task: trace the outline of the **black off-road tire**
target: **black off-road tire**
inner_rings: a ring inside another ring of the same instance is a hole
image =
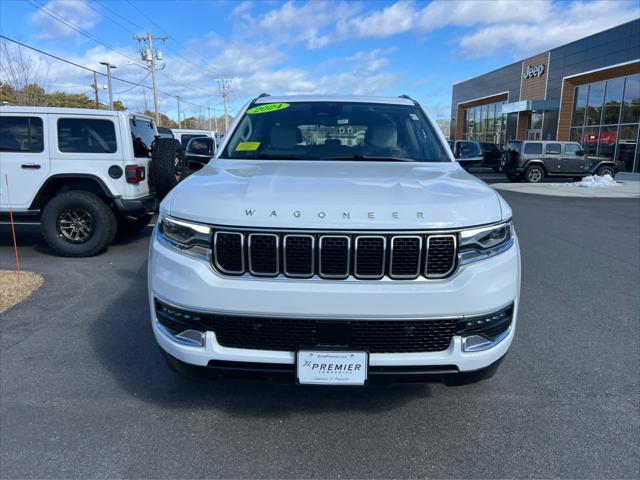
[[[541,183],[545,176],[544,168],[539,165],[531,165],[525,170],[524,177],[525,182],[530,183]]]
[[[130,235],[135,234],[147,227],[153,216],[153,214],[146,214],[134,219],[126,217],[118,217],[118,236],[126,235]]]
[[[160,200],[166,196],[186,175],[187,165],[184,149],[179,141],[175,139],[165,138],[157,138],[154,143],[152,151],[152,159],[150,167],[151,179],[157,195]]]
[[[605,166],[600,167],[597,172],[597,175],[602,176],[606,175],[604,174],[608,174],[613,178],[615,178],[615,169],[609,165],[605,165]]]
[[[105,250],[115,237],[117,229],[117,222],[114,213],[101,198],[90,192],[78,190],[74,190],[55,195],[45,206],[42,213],[41,222],[44,239],[51,249],[58,255],[68,257],[88,257],[93,256]],[[84,219],[86,228],[82,230],[83,239],[75,241],[67,236],[74,236],[66,225],[73,221],[67,219],[80,217]]]

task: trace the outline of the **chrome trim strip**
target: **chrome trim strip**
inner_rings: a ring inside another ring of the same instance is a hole
[[[331,315],[315,315],[284,313],[271,313],[222,310],[214,309],[206,309],[199,307],[189,306],[172,301],[163,296],[153,292],[153,298],[172,307],[188,310],[198,313],[217,315],[242,316],[268,318],[293,318],[325,320],[338,318],[335,314]],[[340,314],[339,319],[358,320],[423,320],[454,319],[463,320],[468,318],[483,317],[508,308],[514,304],[514,312],[516,311],[514,300],[512,300],[496,308],[492,308],[481,313],[449,315],[400,316],[388,317],[390,316],[380,316],[380,317],[369,315],[365,316],[349,315]],[[154,305],[154,315],[155,313],[155,303]]]
[[[248,266],[248,270],[252,275],[259,276],[266,276],[270,277],[277,276],[280,272],[279,237],[277,234],[269,233],[252,233],[248,235],[247,246]],[[275,246],[276,268],[275,272],[258,272],[254,271],[252,266],[251,249],[251,241],[254,236],[262,236],[275,237]]]
[[[464,227],[459,227],[432,229],[375,229],[377,230],[363,228],[359,229],[327,228],[323,229],[310,229],[291,227],[284,227],[278,228],[230,225],[205,224],[201,222],[192,222],[208,226],[215,230],[224,231],[241,232],[239,233],[265,232],[280,233],[285,232],[293,234],[312,234],[314,233],[331,235],[334,231],[338,234],[373,235],[419,235],[457,233],[465,230],[481,228],[490,228],[511,221],[511,219],[507,219],[480,225],[471,225]]]
[[[295,278],[310,278],[314,276],[315,272],[315,238],[313,235],[303,234],[288,234],[284,236],[283,243],[283,272],[285,276]],[[287,271],[287,241],[289,237],[296,237],[311,238],[311,268],[309,274],[294,274]]]
[[[354,265],[353,274],[356,278],[363,279],[379,279],[383,278],[385,273],[386,259],[386,237],[378,235],[363,235],[355,237],[354,248]],[[382,259],[381,270],[379,275],[370,275],[358,274],[358,244],[361,239],[369,239],[372,238],[378,238],[382,240]]]
[[[318,259],[319,257],[319,273],[320,277],[330,279],[344,279],[349,277],[350,270],[351,248],[351,238],[346,235],[324,235],[319,237]],[[335,274],[322,274],[322,247],[323,241],[328,238],[343,238],[347,240],[347,264],[345,273],[343,275]]]
[[[448,234],[446,235],[431,235],[427,237],[425,255],[425,263],[424,276],[429,279],[434,279],[443,278],[449,276],[454,270],[456,266],[457,250],[457,236],[452,234]],[[443,274],[428,274],[428,270],[429,266],[428,263],[430,242],[432,238],[453,238],[453,252],[451,266],[447,272]]]
[[[422,247],[423,240],[421,236],[413,235],[398,235],[391,238],[390,254],[389,267],[389,277],[393,279],[413,279],[417,278],[420,274],[421,270],[421,262],[423,246]],[[416,275],[406,275],[408,274],[394,275],[393,270],[394,243],[397,238],[401,239],[405,239],[414,238],[418,239],[419,243],[418,250],[419,248],[419,257],[417,263]]]
[[[245,273],[244,244],[244,234],[239,232],[225,231],[216,231],[214,234],[213,244],[214,256],[213,254],[215,267],[221,272],[232,275],[239,275]],[[226,270],[226,269],[222,267],[218,261],[217,242],[219,234],[234,235],[240,235],[241,262],[241,270],[237,271]]]

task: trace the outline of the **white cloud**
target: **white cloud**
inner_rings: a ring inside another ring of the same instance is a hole
[[[57,39],[70,37],[80,35],[77,31],[67,26],[46,13],[43,10],[50,12],[54,17],[58,17],[63,20],[83,30],[90,30],[97,24],[98,13],[90,8],[87,4],[85,0],[52,0],[36,12],[30,15],[30,22],[40,30],[38,37],[41,39]]]
[[[272,41],[283,44],[298,43],[305,43],[309,49],[318,49],[326,46],[334,41],[334,36],[331,32],[343,19],[350,18],[361,10],[361,5],[353,2],[330,2],[310,1],[303,3],[288,1],[280,6],[267,12],[254,26],[253,33],[257,35],[267,34]],[[246,31],[246,25],[242,24]]]
[[[348,23],[348,27],[352,35],[358,37],[386,37],[408,31],[415,27],[415,15],[416,17],[415,5],[411,2],[400,1],[381,10],[360,17],[352,18]]]
[[[601,0],[593,2],[577,1],[570,4],[549,4],[544,13],[536,11],[536,15],[528,15],[521,10],[522,17],[514,21],[492,24],[460,38],[459,45],[467,56],[485,56],[508,48],[515,58],[547,50],[640,17],[640,8],[638,3],[625,1]]]

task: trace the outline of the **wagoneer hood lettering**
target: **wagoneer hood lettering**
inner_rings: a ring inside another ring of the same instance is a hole
[[[254,227],[392,229],[451,228],[496,222],[502,219],[499,199],[495,192],[483,183],[468,175],[455,164],[335,162],[303,161],[269,161],[251,162],[231,160],[218,161],[186,179],[189,188],[179,188],[170,198],[170,214],[174,217],[222,225],[250,225]]]

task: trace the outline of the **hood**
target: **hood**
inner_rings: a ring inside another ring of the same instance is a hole
[[[350,229],[420,229],[464,227],[495,222],[502,220],[501,204],[497,194],[483,182],[468,174],[456,163],[347,162],[343,161],[268,161],[216,160],[178,184],[163,204],[163,211],[177,218],[219,225],[279,228]]]

